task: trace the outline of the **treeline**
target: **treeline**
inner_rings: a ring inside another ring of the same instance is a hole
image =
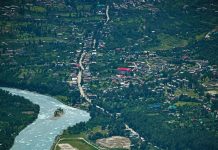
[[[210,64],[214,65],[218,65],[218,53],[217,48],[218,50],[217,42],[218,44],[218,38],[217,33],[212,39],[208,40],[202,40],[197,43],[193,46],[195,50],[195,54],[201,59],[203,59],[208,60]]]
[[[0,150],[6,150],[11,148],[14,142],[15,137],[17,136],[19,132],[36,119],[39,112],[39,106],[22,97],[12,95],[5,91],[1,90],[0,91],[0,139],[1,143],[0,146]]]
[[[40,84],[34,83],[27,83],[22,81],[17,83],[17,82],[10,81],[6,81],[0,80],[0,82],[1,86],[10,87],[12,87],[22,89],[27,89],[31,91],[35,91],[43,94],[58,95],[58,94],[65,95],[66,95],[68,90],[67,91],[67,86],[64,84],[60,82],[60,83],[55,82],[54,84],[50,83],[51,84],[42,84],[38,83]]]
[[[65,130],[64,134],[69,134],[73,135],[77,134],[86,133],[88,139],[94,142],[98,139],[104,138],[116,135],[125,136],[127,136],[125,130],[125,128],[123,120],[120,118],[116,118],[115,116],[111,116],[103,112],[100,109],[93,105],[91,105],[89,109],[90,109],[90,111],[91,119],[86,123],[83,122],[79,123],[72,127],[70,127],[66,130]],[[92,129],[97,127],[101,128],[99,129],[101,130],[94,130]]]
[[[129,111],[124,113],[125,119],[129,123],[130,127],[132,127],[144,137],[145,137],[147,142],[145,142],[143,146],[145,150],[149,147],[145,143],[150,142],[164,149],[173,150],[185,150],[189,149],[196,150],[202,149],[207,150],[214,150],[218,149],[218,137],[214,135],[214,134],[202,127],[197,126],[195,126],[193,122],[192,125],[186,127],[176,126],[172,124],[171,125],[166,123],[167,119],[167,115],[160,115],[148,116],[147,113],[142,111],[143,110],[140,110],[136,111]]]

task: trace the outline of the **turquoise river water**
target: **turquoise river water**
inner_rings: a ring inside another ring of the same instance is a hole
[[[89,121],[90,117],[90,116],[88,112],[78,109],[70,107],[49,96],[43,95],[37,93],[11,88],[0,88],[7,91],[14,95],[22,96],[34,103],[40,106],[40,111],[38,117],[34,122],[23,129],[15,139],[14,146],[10,149],[13,150],[50,150],[51,146],[52,146],[56,136],[62,133],[64,129],[67,129],[67,127],[75,125],[76,123]],[[65,110],[64,111],[64,115],[58,118],[53,118],[54,111],[60,107]]]

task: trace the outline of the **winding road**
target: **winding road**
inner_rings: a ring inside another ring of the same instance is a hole
[[[87,53],[83,52],[79,60],[80,69],[78,74],[77,77],[77,82],[80,93],[82,97],[84,97],[87,102],[91,103],[91,101],[87,96],[85,93],[83,88],[81,84],[83,72],[84,71],[84,67],[82,61],[84,57],[86,54]]]
[[[106,15],[107,19],[105,23],[106,25],[109,20],[110,20],[109,11],[109,6],[107,4],[106,11]]]
[[[151,69],[150,63],[146,60],[147,65],[149,69],[147,70],[150,71]]]
[[[85,98],[86,101],[90,104],[92,104],[92,102],[88,97],[84,91],[83,87],[81,86],[81,82],[83,74],[83,72],[85,69],[83,65],[83,60],[86,54],[86,53],[87,52],[83,51],[79,60],[80,69],[79,72],[77,76],[77,81],[79,90],[82,97]],[[140,133],[137,133],[134,129],[130,128],[126,123],[125,126],[126,130],[130,131],[132,135],[134,135],[141,139],[142,140],[143,140],[145,139],[138,134]],[[96,108],[100,109],[103,112],[111,116],[112,116],[114,115],[103,108],[97,105],[96,104]],[[107,20],[106,20],[105,24],[107,24],[110,19],[109,14],[109,6],[107,6],[106,11]],[[93,39],[93,44],[92,48],[95,49],[96,41],[96,39]],[[149,68],[149,72],[151,69],[151,68],[150,64],[146,59],[146,62]],[[137,66],[134,62],[134,64],[137,69]]]

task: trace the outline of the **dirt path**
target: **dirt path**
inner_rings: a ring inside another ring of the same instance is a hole
[[[83,67],[82,61],[86,53],[84,51],[81,56],[79,61],[80,69],[80,70],[77,76],[77,82],[80,93],[82,97],[84,97],[87,102],[91,103],[91,101],[87,96],[84,91],[81,84],[83,72],[84,70],[84,65]]]
[[[146,60],[147,65],[149,69],[148,71],[152,70],[151,69],[150,63]]]
[[[109,20],[110,20],[109,11],[109,6],[107,5],[106,9],[106,13],[107,19],[105,23],[106,25]]]

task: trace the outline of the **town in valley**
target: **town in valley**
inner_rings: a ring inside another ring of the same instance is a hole
[[[63,131],[62,135],[58,135],[51,150],[99,150],[103,149],[120,150],[124,149],[141,150],[218,150],[218,18],[218,2],[214,0],[195,0],[191,1],[169,0],[41,0],[9,0],[0,2],[0,87],[8,87],[22,89],[52,96],[66,105],[88,111],[91,117],[89,121],[79,123]],[[10,94],[0,89],[0,150],[10,149],[13,144],[15,138],[21,130],[36,119],[39,112],[39,107],[25,99]],[[66,114],[60,107],[61,114],[57,119]],[[15,99],[14,103],[5,100],[7,99]],[[21,105],[19,110],[14,109]],[[13,124],[14,128],[9,127]]]

